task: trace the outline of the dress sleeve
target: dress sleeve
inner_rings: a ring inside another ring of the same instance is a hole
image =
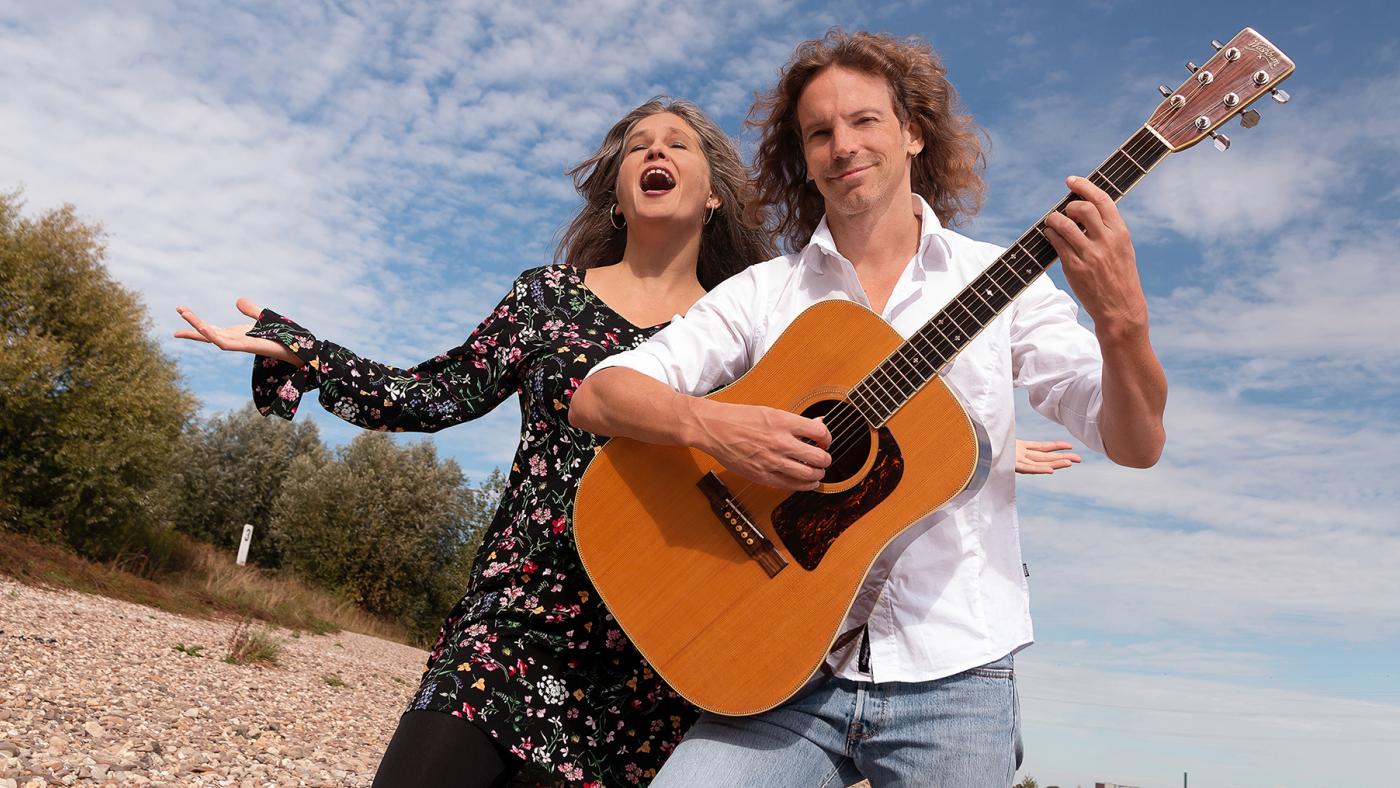
[[[261,355],[254,361],[252,386],[254,402],[261,413],[291,419],[304,393],[318,388],[321,405],[339,418],[364,428],[385,431],[431,432],[484,415],[520,388],[525,343],[534,335],[531,317],[533,310],[526,305],[525,274],[461,346],[404,370],[358,356],[345,347],[318,338],[287,317],[265,308],[248,336],[280,342],[299,358],[300,367]]]

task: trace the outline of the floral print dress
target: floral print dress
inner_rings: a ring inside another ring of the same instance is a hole
[[[584,287],[581,271],[563,264],[524,271],[499,305],[461,346],[406,370],[364,359],[335,344],[320,340],[289,319],[266,309],[248,335],[281,342],[303,362],[299,367],[261,356],[254,365],[253,392],[259,411],[291,419],[304,392],[319,388],[321,405],[341,418],[368,429],[430,432],[481,416],[518,391],[522,417],[521,437],[503,497],[477,555],[465,595],[450,612],[434,645],[419,689],[408,708],[443,711],[473,721],[518,757],[541,765],[568,782],[629,786],[649,781],[698,713],[652,671],[602,604],[580,565],[571,530],[572,506],[580,475],[604,439],[571,427],[567,418],[569,400],[590,368],[605,357],[637,346],[662,327],[634,327]]]

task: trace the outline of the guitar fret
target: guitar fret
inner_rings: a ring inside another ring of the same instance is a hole
[[[887,369],[885,373],[895,384],[895,391],[899,394],[901,399],[906,399],[917,387],[912,380],[908,378],[898,364],[891,364],[888,358],[880,367],[893,368],[895,374],[891,374]],[[909,393],[904,392],[903,388],[904,384],[913,387]],[[900,377],[898,379],[893,376],[896,374]]]
[[[990,278],[1002,291],[1006,295],[1008,302],[1024,291],[1027,285],[1008,263],[1000,261],[989,270]]]
[[[991,268],[976,279],[973,284],[979,292],[979,296],[991,306],[994,318],[1010,302],[1011,298],[1000,285],[991,274]]]
[[[877,375],[884,373],[884,370],[877,366],[866,378],[871,381],[877,404],[883,409],[893,404],[897,404],[898,400],[891,395],[887,387],[888,380],[883,384],[878,380]]]
[[[1120,154],[1126,158],[1132,163],[1144,174],[1149,171],[1139,163],[1129,154],[1121,148],[1119,148],[1116,154]]]
[[[930,321],[927,325],[932,327],[949,346],[949,350],[941,354],[946,358],[950,358],[957,353],[960,348],[959,344],[956,342],[943,331],[943,328],[947,323],[954,322],[946,315],[946,309]],[[955,321],[952,327],[956,327]]]
[[[1122,197],[1123,193],[1106,175],[1096,170],[1089,175],[1089,180],[1101,189],[1108,193],[1110,197],[1116,201]]]
[[[896,358],[905,366],[901,372],[910,380],[912,388],[907,396],[911,396],[918,391],[927,380],[932,371],[928,369],[927,361],[910,342],[906,341],[891,355]]]
[[[920,328],[911,338],[910,342],[920,341],[932,352],[924,354],[932,357],[931,362],[935,372],[943,366],[947,359],[956,354],[956,347],[934,327],[930,323]]]
[[[850,390],[847,396],[847,401],[851,402],[853,406],[864,415],[870,408],[870,403],[868,398],[862,393],[860,385],[858,384]],[[857,402],[858,397],[861,401]]]
[[[975,334],[982,329],[991,318],[995,316],[995,311],[973,291],[966,289],[953,300],[974,317],[974,327],[968,334]]]
[[[915,341],[921,338],[917,332],[907,340],[904,346],[915,354],[924,367],[918,370],[924,378],[924,383],[937,372],[938,366],[930,361],[925,354],[917,348]]]
[[[995,314],[997,310],[983,296],[979,291],[981,288],[976,286],[976,279],[973,283],[974,286],[970,286],[965,292],[970,292],[975,296]]]
[[[1015,241],[989,266],[849,391],[848,398],[872,425],[881,425],[944,367],[1059,257],[1045,235],[1046,228],[1043,217]],[[1089,175],[1089,180],[1117,201],[1171,149],[1145,126]],[[1052,211],[1062,212],[1071,202],[1082,199],[1073,192],[1062,199]]]

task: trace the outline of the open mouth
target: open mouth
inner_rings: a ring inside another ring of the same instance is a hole
[[[663,194],[675,188],[676,184],[674,177],[665,168],[653,167],[643,171],[640,183],[642,191],[648,195],[657,194]]]

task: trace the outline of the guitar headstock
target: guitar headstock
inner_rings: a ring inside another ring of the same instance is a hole
[[[1258,122],[1258,112],[1245,109],[1267,93],[1282,104],[1288,100],[1288,94],[1276,86],[1294,70],[1294,63],[1277,48],[1251,28],[1246,28],[1224,45],[1212,42],[1217,51],[1204,65],[1186,64],[1192,75],[1173,92],[1163,87],[1159,88],[1166,98],[1145,124],[1159,135],[1174,152],[1185,150],[1210,135],[1221,151],[1229,147],[1229,139],[1216,131],[1227,121],[1243,112],[1242,124],[1248,129]]]

